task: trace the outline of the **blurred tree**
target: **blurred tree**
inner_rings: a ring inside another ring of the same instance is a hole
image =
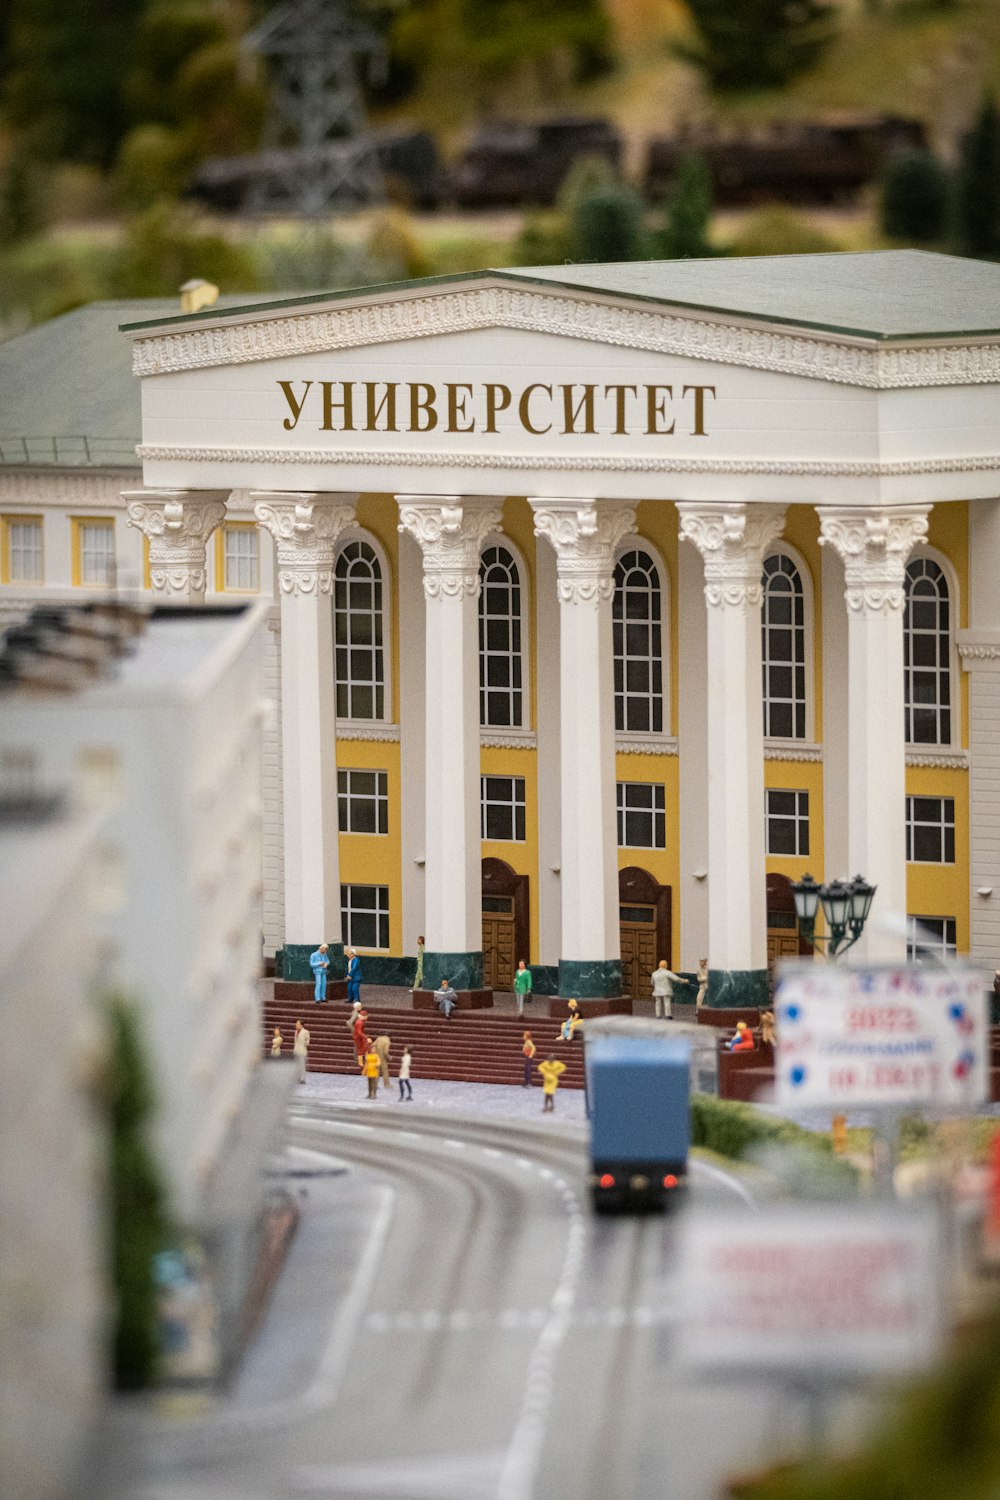
[[[32,151],[45,159],[87,160],[105,168],[110,165],[128,120],[123,79],[135,55],[137,30],[149,0],[12,0],[7,0],[5,70],[0,91],[0,109],[8,122],[24,136]]]
[[[767,256],[791,254],[824,254],[840,250],[842,246],[790,209],[778,206],[758,210],[744,224],[734,239],[727,245],[725,253],[734,256]]]
[[[781,87],[813,64],[834,35],[835,4],[828,0],[688,0],[688,7],[699,37],[695,44],[678,44],[679,54],[702,68],[714,88],[727,91]]]
[[[154,1278],[154,1256],[164,1248],[167,1232],[165,1198],[159,1171],[147,1139],[155,1102],[134,1007],[122,995],[112,995],[106,1004],[111,1047],[107,1099],[111,1152],[110,1190],[112,1215],[111,1232],[112,1279],[117,1303],[114,1336],[114,1382],[117,1389],[134,1390],[150,1386],[155,1375],[157,1359],[157,1296]]]
[[[667,203],[667,223],[657,248],[664,258],[704,258],[714,254],[708,235],[712,212],[712,190],[710,174],[704,158],[699,152],[690,152],[681,159]]]
[[[881,222],[884,233],[891,238],[917,244],[932,244],[941,241],[946,233],[950,191],[949,175],[946,168],[929,150],[917,148],[900,153],[889,160],[882,188],[881,203]]]
[[[130,220],[121,250],[116,275],[117,295],[132,297],[175,295],[184,281],[198,276],[212,282],[225,292],[247,292],[259,289],[261,277],[255,257],[246,248],[232,244],[220,236],[200,232],[192,216],[164,200]]]
[[[1000,117],[992,97],[986,96],[983,101],[975,125],[962,141],[955,186],[954,221],[955,248],[965,256],[1000,257]]]
[[[596,77],[612,66],[612,28],[601,0],[406,0],[391,27],[391,52],[397,63],[410,68],[424,89],[442,86],[451,90],[459,114],[498,104],[514,78],[533,77],[538,98],[549,103],[564,86]]]
[[[29,238],[41,229],[43,221],[38,180],[38,164],[22,149],[13,152],[0,176],[0,246],[11,246]]]
[[[612,182],[592,188],[578,199],[570,224],[570,248],[572,260],[581,263],[604,263],[647,259],[649,244],[644,223],[644,205],[638,194],[625,183]]]

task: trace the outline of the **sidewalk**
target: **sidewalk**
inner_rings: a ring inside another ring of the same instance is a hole
[[[448,1113],[503,1119],[542,1119],[542,1090],[540,1086],[530,1088],[424,1079],[413,1075],[413,1106]],[[367,1080],[359,1076],[318,1073],[307,1075],[307,1082],[293,1090],[292,1100],[356,1105],[361,1110],[373,1108],[373,1101],[367,1101]],[[557,1090],[555,1111],[545,1118],[564,1124],[581,1125],[585,1123],[584,1096],[580,1089]],[[398,1085],[394,1075],[388,1090],[379,1085],[377,1106],[396,1108],[404,1113],[410,1106],[399,1101]]]

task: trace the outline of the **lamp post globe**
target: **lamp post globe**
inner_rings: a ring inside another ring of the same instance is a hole
[[[799,922],[810,927],[814,924],[822,888],[808,872],[799,881],[791,883],[796,913]]]

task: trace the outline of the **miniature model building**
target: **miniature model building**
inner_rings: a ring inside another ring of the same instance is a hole
[[[204,311],[189,317],[139,302],[82,309],[0,347],[2,608],[127,585],[175,604],[238,595],[272,599],[264,684],[277,709],[263,729],[264,942],[289,978],[307,979],[309,954],[325,940],[341,976],[343,944],[361,951],[366,983],[412,983],[422,933],[424,988],[511,988],[519,958],[532,964],[535,994],[578,995],[584,1015],[646,995],[658,961],[690,977],[708,954],[708,1005],[755,1006],[765,997],[768,963],[798,948],[789,880],[863,874],[878,890],[859,954],[902,958],[907,913],[933,932],[940,949],[994,962],[1000,943],[1000,853],[993,838],[1000,675],[1000,468],[995,419],[1000,371],[1000,267],[912,251],[881,254],[528,268]]]

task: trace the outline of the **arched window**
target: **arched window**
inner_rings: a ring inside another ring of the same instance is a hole
[[[904,628],[904,698],[906,742],[910,744],[950,744],[952,739],[951,700],[951,616],[948,581],[942,567],[931,558],[924,556],[909,563],[906,570]]]
[[[483,551],[480,562],[479,630],[480,722],[482,726],[523,727],[523,681],[521,627],[522,615],[521,584],[518,566],[511,552],[505,546],[491,545]]]
[[[336,559],[334,598],[337,717],[369,720],[384,718],[385,670],[383,643],[383,585],[381,564],[373,548],[364,540],[347,543]]]
[[[775,553],[766,558],[763,566],[762,647],[764,735],[769,738],[805,739],[806,735],[806,652],[805,601],[802,577],[794,561],[784,553]]]
[[[615,721],[617,732],[664,732],[664,717],[661,584],[657,564],[647,551],[636,548],[624,553],[616,563],[613,614]]]

